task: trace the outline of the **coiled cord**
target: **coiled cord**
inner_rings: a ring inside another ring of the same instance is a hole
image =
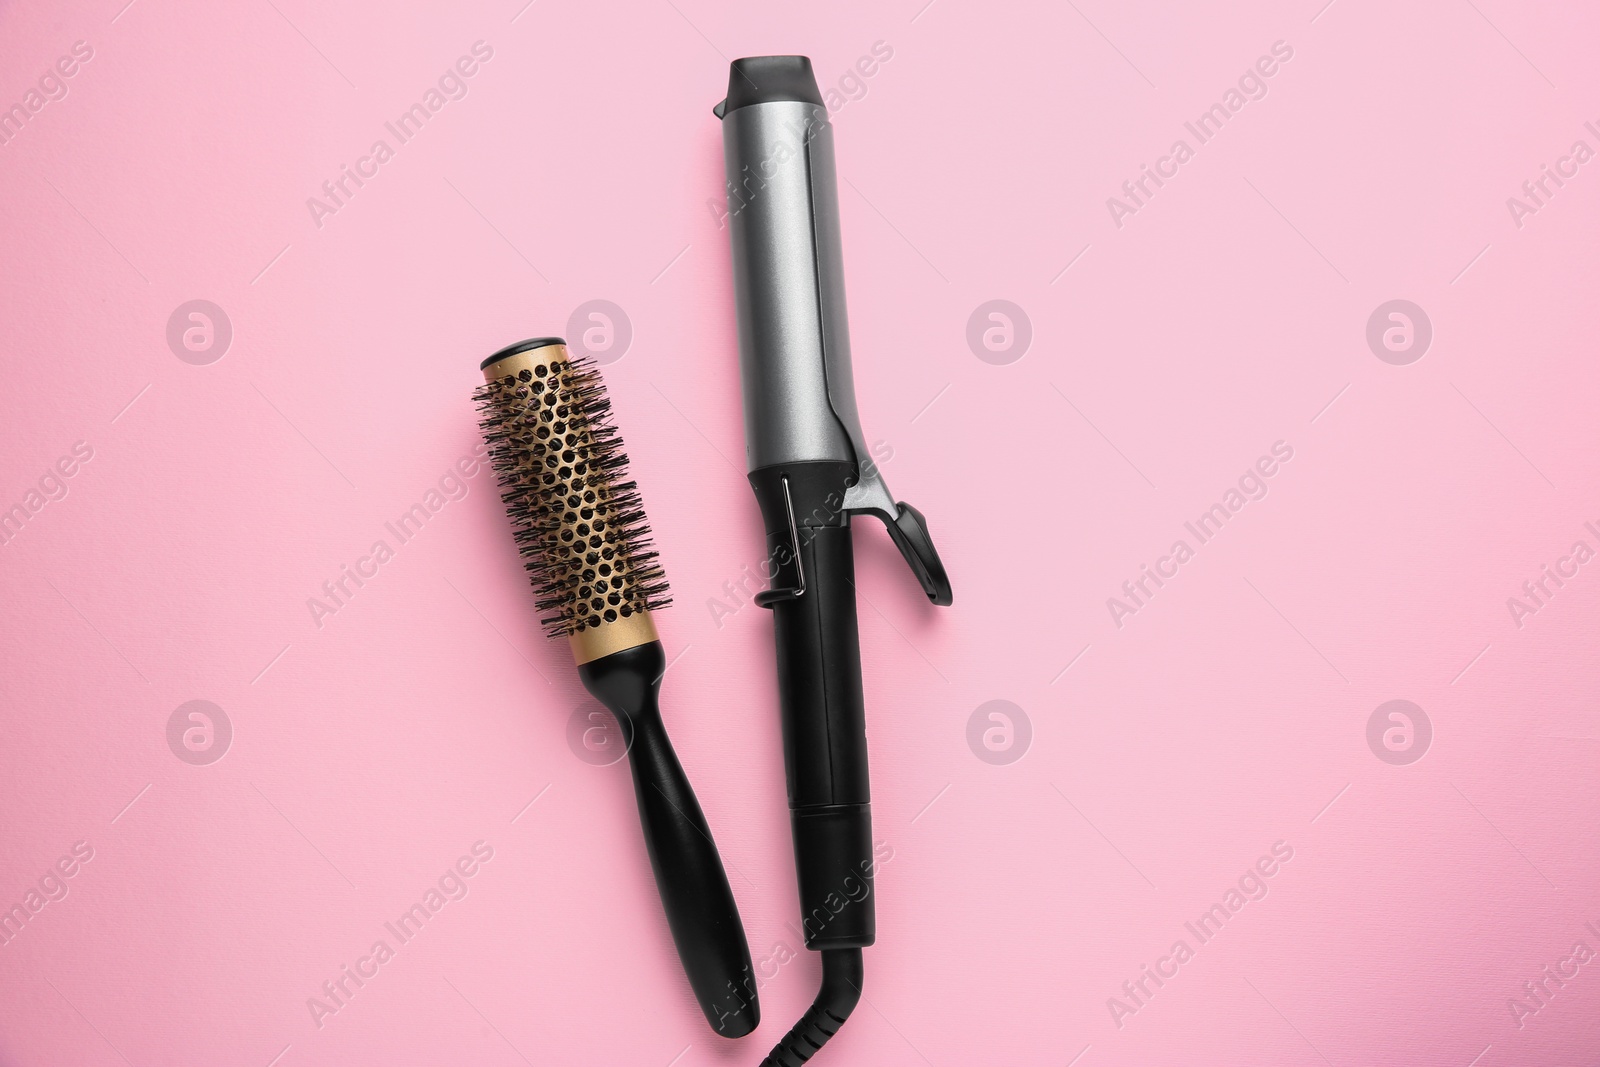
[[[860,999],[864,974],[862,951],[858,948],[822,949],[823,978],[819,992],[810,1008],[762,1062],[761,1067],[799,1067],[807,1062],[842,1026]]]

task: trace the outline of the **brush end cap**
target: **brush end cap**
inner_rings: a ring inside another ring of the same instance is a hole
[[[480,370],[486,369],[491,365],[499,361],[520,353],[554,345],[565,345],[564,339],[560,337],[540,337],[525,340],[504,347],[483,360],[480,364]]]

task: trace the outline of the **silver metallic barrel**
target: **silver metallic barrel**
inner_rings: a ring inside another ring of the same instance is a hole
[[[823,487],[824,508],[835,515],[871,514],[882,520],[933,603],[949,604],[950,586],[919,511],[894,499],[870,456],[857,409],[846,306],[833,128],[808,59],[800,55],[740,58],[731,64],[727,97],[713,111],[722,121],[730,235],[747,448],[747,468],[760,498],[763,485],[786,476],[795,484],[837,480],[838,493]],[[791,468],[808,464],[832,466],[803,477]]]
[[[739,61],[745,68],[734,77],[723,113],[724,148],[749,469],[806,461],[858,461],[866,455],[856,414],[844,288],[833,130],[806,57],[762,57]]]

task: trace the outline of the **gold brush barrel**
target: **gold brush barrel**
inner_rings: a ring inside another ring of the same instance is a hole
[[[659,639],[650,612],[669,603],[665,577],[650,544],[637,486],[625,478],[627,459],[609,413],[603,381],[587,360],[574,360],[561,340],[543,337],[508,347],[483,362],[486,383],[477,393],[485,436],[546,630],[553,636],[565,634],[578,665]]]

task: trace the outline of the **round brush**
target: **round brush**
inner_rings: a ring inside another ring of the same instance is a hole
[[[667,661],[650,613],[670,604],[666,579],[652,545],[638,487],[627,479],[627,460],[600,374],[587,360],[571,358],[561,338],[538,338],[507,347],[482,362],[486,383],[475,392],[488,451],[547,634],[568,639],[584,688],[615,714],[626,744],[646,846],[673,939],[694,992],[711,1027],[724,1037],[743,1037],[757,1026],[759,1011],[750,954],[730,886],[707,823],[663,726],[657,698]]]

